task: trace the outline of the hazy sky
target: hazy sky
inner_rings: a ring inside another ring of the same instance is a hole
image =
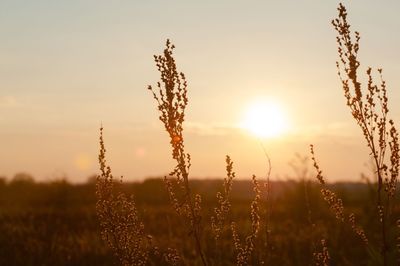
[[[80,181],[97,172],[98,136],[100,124],[104,125],[108,160],[116,176],[123,175],[129,180],[166,174],[173,167],[167,135],[163,130],[154,102],[146,87],[159,81],[152,55],[162,52],[166,39],[170,38],[176,46],[175,54],[179,70],[186,74],[189,84],[189,97],[185,133],[187,150],[192,156],[192,177],[213,177],[225,175],[224,154],[231,154],[239,177],[265,174],[266,161],[257,139],[238,127],[247,107],[257,99],[271,99],[281,104],[290,122],[290,129],[279,138],[262,140],[272,160],[274,177],[284,178],[292,173],[288,165],[296,152],[306,156],[309,151],[308,145],[314,142],[319,160],[328,180],[343,179],[359,180],[359,172],[368,172],[368,153],[361,135],[346,106],[335,67],[337,56],[335,33],[329,21],[336,16],[337,1],[72,1],[3,1],[0,6],[0,175],[11,177],[18,172],[28,172],[41,180],[58,178],[66,176],[73,181]],[[360,56],[362,72],[369,65],[382,68],[388,85],[391,115],[400,124],[400,68],[399,1],[354,1],[345,1],[352,27],[362,32]]]

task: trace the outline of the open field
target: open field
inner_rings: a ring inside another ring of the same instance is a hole
[[[35,183],[20,181],[0,185],[0,265],[115,265],[118,261],[100,238],[99,223],[95,210],[96,197],[94,183],[75,185],[62,181],[47,183]],[[335,265],[366,265],[369,260],[361,243],[344,224],[337,223],[320,194],[318,184],[298,181],[271,182],[270,244],[267,259],[261,250],[265,250],[265,228],[261,228],[260,237],[256,244],[258,252],[253,257],[255,266],[263,260],[270,265],[311,265],[317,242],[322,238],[327,239],[331,258]],[[170,206],[162,179],[150,179],[142,183],[126,184],[121,188],[128,193],[134,193],[138,207],[141,211],[140,216],[144,220],[146,233],[152,235],[155,242],[160,248],[173,247],[177,249],[188,258],[194,255],[190,245],[182,243],[190,243],[190,236]],[[371,188],[361,183],[340,183],[330,186],[342,198],[347,209],[355,213],[372,241],[379,238],[374,218],[374,199],[371,195]],[[253,196],[251,181],[235,181],[231,195],[232,215],[228,218],[237,221],[242,235],[249,231],[249,205]],[[215,194],[223,182],[216,180],[193,180],[193,190],[203,195],[204,211],[204,221],[208,221],[216,204]],[[232,243],[230,234],[224,234],[221,241],[225,248],[223,254],[214,254],[214,258],[221,258],[215,265],[225,265],[234,264]],[[205,234],[211,238],[204,237],[205,252],[209,254],[218,253],[207,227]],[[304,195],[306,183],[308,191],[311,225],[309,220],[307,204]],[[399,215],[399,210],[394,210],[394,216]],[[261,207],[262,216],[265,209]],[[232,253],[225,253],[231,249]]]
[[[127,1],[126,8],[106,1],[92,5],[67,0],[62,8],[45,2],[47,7],[7,3],[21,21],[11,15],[0,18],[0,36],[7,36],[5,44],[0,43],[0,53],[8,51],[0,67],[10,75],[1,76],[0,107],[1,174],[0,179],[0,266],[95,265],[149,266],[298,265],[332,266],[337,265],[400,266],[400,209],[399,192],[400,155],[398,91],[392,92],[382,68],[361,64],[367,58],[374,63],[377,52],[388,52],[382,46],[373,52],[360,53],[361,34],[353,28],[345,5],[338,3],[331,25],[336,35],[336,74],[324,59],[334,53],[334,38],[328,43],[319,22],[331,12],[319,3],[301,2],[297,6],[293,3],[262,1],[247,6],[243,3],[200,3],[168,3],[158,0],[158,5]],[[177,49],[169,37],[152,59],[159,78],[155,80],[152,71],[138,69],[151,63],[143,60],[143,55],[153,49],[154,41],[140,41],[156,32],[163,37],[166,26],[186,32],[171,30],[178,36],[191,36],[191,40]],[[389,26],[378,29],[370,23],[358,23],[366,32],[378,34],[374,45],[382,45],[384,33],[393,36],[388,48],[400,40]],[[379,24],[387,17],[374,10],[376,3],[350,3],[378,17],[367,20]],[[116,37],[125,38],[130,30],[134,31],[132,54],[128,55]],[[397,79],[398,62],[387,58],[393,69],[388,76]],[[192,86],[181,66],[195,73]],[[400,5],[393,2],[387,12],[391,14]],[[286,156],[295,153],[295,158],[288,163]],[[338,83],[334,86],[330,76],[336,76]],[[225,155],[225,165],[216,163]],[[39,182],[27,172],[43,178]],[[94,173],[84,184],[83,177]],[[50,176],[75,177],[69,180]],[[398,21],[386,20],[391,27]],[[130,178],[115,176],[121,172]],[[139,181],[141,176],[155,177]],[[140,83],[140,90],[130,91]],[[133,17],[129,10],[134,10],[138,13]],[[237,15],[231,16],[227,6]],[[225,41],[224,34],[233,38]]]

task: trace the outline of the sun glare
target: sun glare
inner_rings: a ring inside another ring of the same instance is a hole
[[[285,115],[283,111],[279,105],[275,102],[270,102],[267,101],[263,102],[257,102],[250,105],[246,112],[242,123],[242,127],[258,137],[263,138],[268,138],[277,137],[283,134],[287,128],[287,120]]]

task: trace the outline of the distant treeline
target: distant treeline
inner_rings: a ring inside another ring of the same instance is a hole
[[[94,176],[89,177],[85,183],[75,184],[70,182],[66,179],[51,180],[38,182],[29,174],[17,174],[9,181],[5,178],[0,178],[0,206],[9,207],[18,204],[35,206],[44,204],[48,206],[53,205],[88,204],[93,205],[96,201],[95,193],[96,177]],[[116,180],[119,188],[127,194],[132,194],[138,203],[144,202],[154,204],[168,205],[168,195],[165,189],[165,184],[162,178],[150,178],[137,182],[127,182],[121,183]],[[354,201],[361,200],[366,197],[372,188],[371,184],[356,182],[339,182],[327,185],[345,197],[345,200]],[[204,202],[214,202],[216,193],[223,183],[222,179],[192,179],[191,183],[194,191],[203,195]],[[231,197],[233,201],[249,201],[253,196],[253,188],[251,180],[236,180],[233,186]],[[289,179],[285,181],[270,181],[271,193],[270,195],[273,199],[287,196],[288,191],[297,190],[299,181]],[[307,181],[311,190],[320,186],[315,182]]]

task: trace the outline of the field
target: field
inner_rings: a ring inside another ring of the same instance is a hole
[[[0,265],[121,265],[125,266],[170,265],[312,265],[320,266],[337,265],[400,265],[400,209],[398,179],[400,168],[400,141],[395,119],[396,112],[389,112],[389,93],[382,69],[367,67],[361,71],[359,57],[360,33],[351,29],[345,5],[338,4],[337,17],[330,21],[336,33],[337,59],[336,66],[345,105],[369,156],[369,173],[361,174],[357,182],[329,182],[320,166],[319,148],[310,143],[307,156],[298,155],[289,164],[293,171],[283,179],[273,178],[274,163],[262,141],[263,138],[284,139],[287,128],[284,112],[273,101],[253,104],[240,125],[257,140],[264,153],[265,173],[261,176],[237,177],[236,165],[228,154],[225,158],[225,175],[217,179],[199,179],[192,174],[192,158],[186,140],[187,108],[190,102],[189,85],[175,58],[175,45],[168,38],[161,53],[153,57],[160,79],[147,87],[148,97],[152,99],[163,133],[167,136],[170,153],[161,166],[154,162],[148,166],[164,173],[167,160],[174,163],[167,175],[129,183],[126,178],[114,177],[107,149],[113,150],[107,139],[108,125],[101,124],[97,139],[98,151],[98,174],[88,178],[86,183],[73,183],[65,179],[39,182],[27,173],[20,173],[9,179],[0,177]],[[92,159],[84,153],[75,153],[68,165],[84,171],[90,169]],[[145,160],[147,149],[139,145],[130,155]],[[156,129],[150,123],[134,134],[141,136]],[[0,106],[19,106],[12,97],[5,97]],[[342,163],[329,162],[337,168],[352,169],[355,165]],[[201,124],[198,128],[208,129],[214,136],[218,135],[212,126]],[[353,133],[340,132],[342,139],[354,140]],[[196,147],[211,156],[213,151],[207,147]],[[297,140],[297,133],[286,137],[292,141]],[[226,130],[238,130],[236,124],[231,124]],[[324,121],[325,110],[312,110],[321,114]],[[154,141],[148,134],[142,140]],[[39,157],[36,149],[31,157]],[[146,164],[141,160],[137,169]],[[219,100],[221,105],[228,97]],[[132,159],[120,156],[125,161]]]
[[[0,265],[116,265],[118,261],[100,238],[99,222],[95,210],[96,197],[94,182],[74,186],[63,180],[49,183],[36,183],[25,180],[18,180],[7,184],[3,182],[0,188]],[[369,260],[361,242],[345,224],[338,223],[320,194],[318,184],[299,180],[294,176],[292,180],[271,183],[271,205],[269,231],[269,246],[265,247],[266,236],[264,226],[260,231],[260,237],[256,243],[257,251],[252,259],[255,266],[263,262],[270,265],[310,265],[313,261],[313,253],[319,250],[320,239],[327,239],[332,265],[367,265]],[[145,225],[146,234],[151,235],[160,249],[171,247],[175,248],[189,260],[195,256],[190,244],[191,240],[185,227],[170,206],[162,179],[150,179],[140,183],[125,184],[122,188],[126,193],[134,193],[138,208]],[[379,232],[375,231],[374,206],[375,198],[371,197],[372,188],[362,183],[339,183],[331,186],[343,200],[346,208],[362,218],[361,222],[372,241],[379,241]],[[249,232],[249,205],[253,196],[251,181],[235,181],[231,195],[232,215],[228,218],[237,222],[241,235]],[[204,209],[204,220],[208,222],[217,203],[215,195],[222,185],[221,180],[193,180],[193,189],[203,195]],[[219,254],[208,228],[204,228],[205,232],[204,247],[206,253],[221,259],[213,262],[214,266],[234,264],[232,243],[230,234],[223,235],[221,242],[224,252]],[[308,192],[308,205],[305,199],[305,188]],[[265,208],[261,207],[261,214],[265,215]],[[399,215],[398,210],[394,210],[394,216]]]

